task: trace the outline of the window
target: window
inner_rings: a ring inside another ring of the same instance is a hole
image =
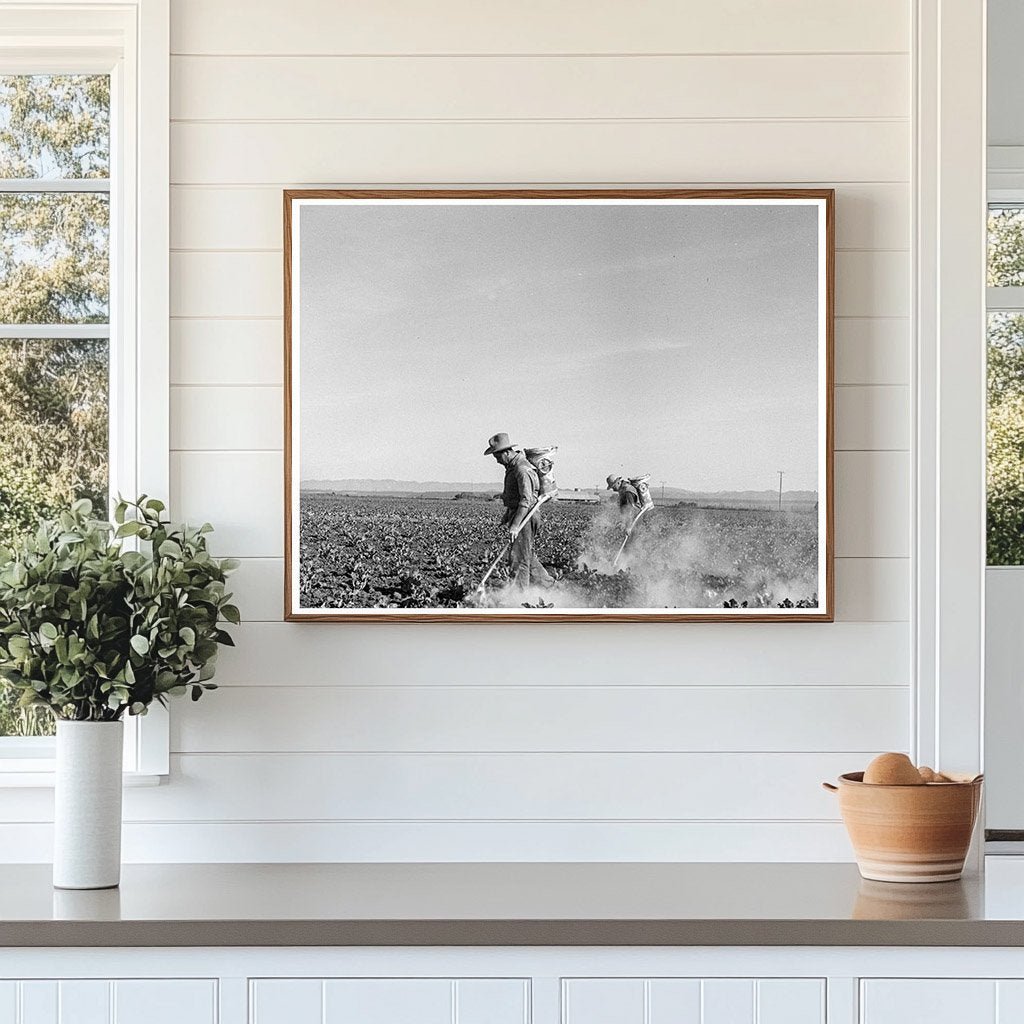
[[[125,0],[117,4],[40,0],[0,6],[0,344],[0,543],[73,497],[86,496],[104,513],[113,494],[169,496],[168,387],[168,258],[169,17],[167,0]],[[53,744],[49,719],[25,716],[0,684],[0,784],[46,784],[52,776]],[[125,769],[146,776],[168,772],[168,728],[166,714],[158,710],[126,722]]]
[[[49,75],[0,75],[0,223],[4,224],[0,247],[0,543],[10,543],[41,516],[49,517],[78,497],[89,497],[100,515],[108,508],[110,225],[110,75]],[[50,714],[19,709],[12,691],[0,684],[0,736],[52,735]]]
[[[988,365],[987,388],[988,409],[987,468],[987,561],[990,566],[1024,566],[1024,207],[1023,203],[990,206],[988,221]]]

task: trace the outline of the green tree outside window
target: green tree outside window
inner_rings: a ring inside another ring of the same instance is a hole
[[[88,498],[101,517],[107,510],[109,447],[109,347],[106,335],[109,316],[109,193],[103,181],[110,176],[110,82],[106,75],[0,75],[0,178],[18,180],[16,190],[0,193],[0,325],[7,325],[0,342],[0,545],[79,498]],[[53,730],[47,717],[20,710],[10,691],[0,685],[0,735],[41,735]],[[78,333],[95,337],[61,337],[59,325],[74,325]],[[48,190],[44,183],[63,182],[61,191]],[[47,330],[17,332],[19,325]]]

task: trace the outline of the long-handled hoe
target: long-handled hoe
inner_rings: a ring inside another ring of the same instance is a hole
[[[488,580],[497,567],[507,555],[512,543],[511,539],[506,543],[485,574],[474,593],[474,598],[479,601],[485,597],[485,587]],[[520,527],[520,531],[524,528],[542,505],[553,497],[554,493],[542,494],[526,515]]]
[[[655,506],[652,503],[641,508],[627,529],[624,539],[613,561],[613,568],[616,567],[636,526],[643,515]]]

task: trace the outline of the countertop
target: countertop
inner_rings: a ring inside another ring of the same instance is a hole
[[[527,863],[126,865],[119,890],[83,892],[53,890],[49,865],[13,865],[0,868],[0,946],[476,946],[791,945],[1024,946],[1024,858],[988,858],[995,868],[956,882],[904,885],[862,880],[853,864]]]

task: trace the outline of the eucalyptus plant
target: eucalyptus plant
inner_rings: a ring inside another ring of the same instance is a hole
[[[219,645],[234,645],[221,622],[239,623],[239,612],[226,591],[226,576],[239,565],[235,559],[216,559],[207,550],[208,523],[196,528],[169,523],[161,501],[143,496],[135,501],[119,500],[112,524],[94,518],[89,500],[79,500],[53,520],[44,520],[10,549],[0,548],[0,678],[21,692],[20,704],[27,708],[46,706],[59,719],[82,721],[117,721],[126,713],[143,715],[154,700],[166,706],[168,696],[190,694],[194,701],[211,688]]]

